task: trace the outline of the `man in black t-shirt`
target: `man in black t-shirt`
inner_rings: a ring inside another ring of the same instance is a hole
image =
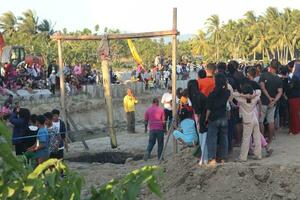
[[[282,82],[280,78],[276,75],[278,67],[279,64],[277,60],[272,60],[269,67],[268,72],[263,73],[260,78],[259,82],[262,92],[261,98],[262,104],[262,108],[260,120],[260,124],[261,132],[264,133],[264,120],[266,119],[268,124],[269,132],[268,142],[271,143],[273,138],[275,129],[274,118],[275,114],[276,104],[279,100],[281,96],[283,91],[282,88]]]

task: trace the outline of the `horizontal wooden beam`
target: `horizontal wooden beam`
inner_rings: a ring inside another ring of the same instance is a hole
[[[108,40],[127,39],[144,38],[161,37],[168,36],[179,35],[180,33],[176,30],[168,30],[170,31],[166,31],[148,32],[137,33],[119,34],[108,34],[107,37]],[[102,35],[88,35],[74,36],[66,35],[56,34],[50,37],[50,38],[54,40],[101,40],[106,36]]]

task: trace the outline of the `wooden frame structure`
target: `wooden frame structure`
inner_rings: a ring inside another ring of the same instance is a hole
[[[131,39],[146,38],[163,37],[168,36],[172,36],[172,100],[172,113],[175,120],[176,113],[176,83],[177,77],[176,77],[177,43],[177,35],[181,34],[177,30],[177,8],[173,8],[173,23],[172,30],[151,32],[136,33],[120,34],[95,35],[72,36],[57,34],[51,36],[51,39],[57,41],[58,48],[58,52],[60,83],[60,101],[62,109],[62,115],[65,121],[67,119],[65,107],[65,89],[63,68],[62,41],[76,41],[97,40],[101,40],[105,38],[109,41],[110,40]],[[111,147],[116,149],[117,145],[116,134],[115,135],[114,124],[112,106],[112,102],[109,71],[108,66],[109,62],[108,59],[102,59],[101,64],[102,71],[103,75],[103,84],[106,103],[107,109],[107,115],[109,131],[110,136],[111,140]],[[174,153],[177,153],[177,144],[175,139],[173,137],[173,149]]]

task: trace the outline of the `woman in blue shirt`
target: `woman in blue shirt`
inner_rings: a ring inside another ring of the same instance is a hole
[[[184,144],[188,146],[193,146],[197,144],[198,142],[198,137],[197,133],[196,124],[194,120],[192,118],[192,112],[187,110],[186,108],[183,108],[179,116],[181,121],[180,124],[180,130],[175,130],[173,133],[174,137],[179,141]]]

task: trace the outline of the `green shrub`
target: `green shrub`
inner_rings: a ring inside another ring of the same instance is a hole
[[[83,179],[79,174],[68,169],[68,168],[62,161],[55,159],[50,159],[39,165],[34,169],[13,154],[10,141],[11,141],[11,134],[7,127],[0,121],[0,156],[2,159],[2,167],[0,177],[0,199],[5,199],[22,200],[26,199],[35,200],[76,200],[81,198],[81,190],[84,183]],[[158,166],[146,166],[140,169],[134,170],[123,178],[119,180],[114,179],[101,187],[100,189],[92,188],[90,200],[135,200],[142,186],[145,185],[155,194],[160,197],[161,195],[160,188],[157,182],[157,178],[159,170]]]

